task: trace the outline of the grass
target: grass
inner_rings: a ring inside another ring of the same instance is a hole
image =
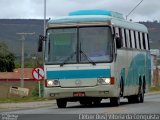
[[[160,91],[160,86],[153,86],[155,87],[151,87],[150,90],[152,92],[156,91]]]
[[[49,99],[37,97],[14,97],[12,98],[0,98],[0,103],[14,103],[27,102],[32,102],[41,101],[45,101]]]

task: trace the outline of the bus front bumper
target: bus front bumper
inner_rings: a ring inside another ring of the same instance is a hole
[[[76,96],[73,94],[78,93],[83,93],[83,96],[78,96],[81,97],[99,97],[104,98],[117,97],[118,95],[118,88],[117,88],[113,85],[100,85],[98,86],[91,87],[87,87],[71,88],[64,88],[58,87],[46,88],[45,86],[44,91],[44,97],[51,97],[56,99],[63,98],[72,98]]]

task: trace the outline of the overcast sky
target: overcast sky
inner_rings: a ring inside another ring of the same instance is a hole
[[[47,18],[52,18],[60,16],[65,16],[70,12],[75,10],[86,9],[106,9],[122,13],[126,16],[141,0],[46,0],[47,2],[47,10],[46,15],[47,13]],[[21,19],[25,18],[30,19],[43,19],[44,4],[44,0],[0,0],[0,19],[6,18],[15,19]],[[143,0],[143,2],[132,12],[128,18],[128,19],[132,19],[134,21],[145,21],[149,20],[151,21],[156,20],[160,21],[160,0]]]

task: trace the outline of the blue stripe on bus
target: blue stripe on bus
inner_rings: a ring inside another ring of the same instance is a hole
[[[111,76],[111,72],[110,69],[91,69],[87,70],[70,70],[54,71],[47,71],[47,79],[71,79],[86,78],[94,78],[103,77],[107,77],[107,78]]]

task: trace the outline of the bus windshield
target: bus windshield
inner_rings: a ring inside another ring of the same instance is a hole
[[[88,63],[88,62],[92,63],[107,62],[111,62],[112,60],[112,52],[113,40],[110,28],[105,26],[104,27],[100,26],[95,26],[97,27],[89,27],[69,28],[52,28],[47,30],[46,50],[45,53],[45,60],[46,64],[60,64],[79,63]]]

